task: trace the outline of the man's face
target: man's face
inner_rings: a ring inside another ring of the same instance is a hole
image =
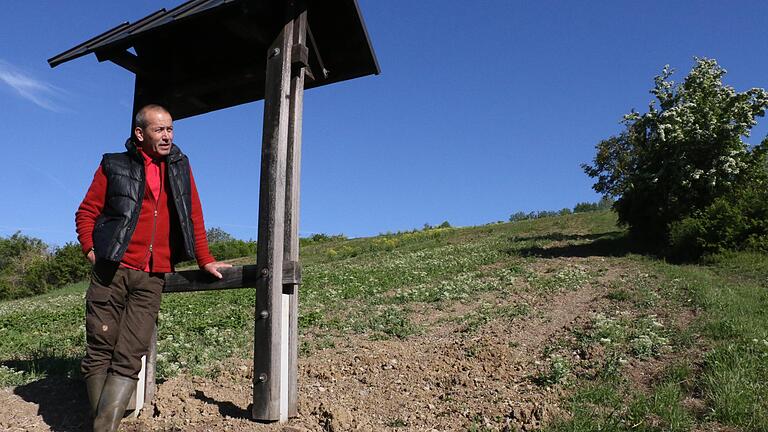
[[[167,112],[160,110],[151,110],[146,113],[147,125],[145,128],[136,127],[135,132],[136,137],[141,147],[146,154],[154,158],[169,155],[173,141],[173,124],[171,116]]]

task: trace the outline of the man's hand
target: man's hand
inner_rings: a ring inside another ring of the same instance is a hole
[[[89,261],[91,265],[94,265],[96,260],[95,255],[95,253],[92,248],[87,254],[86,257],[88,261]]]
[[[218,270],[220,268],[229,268],[233,266],[227,263],[217,262],[212,262],[207,264],[203,268],[203,270],[211,274],[221,280],[223,276],[221,274]]]

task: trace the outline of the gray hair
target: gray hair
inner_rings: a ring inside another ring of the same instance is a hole
[[[161,105],[155,104],[148,104],[141,108],[137,113],[135,117],[135,127],[138,127],[144,130],[148,124],[147,118],[147,113],[151,111],[161,111],[166,113],[170,115],[169,111]]]

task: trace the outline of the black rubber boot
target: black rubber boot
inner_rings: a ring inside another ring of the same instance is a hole
[[[107,376],[106,374],[100,374],[98,375],[94,375],[86,379],[87,392],[90,404],[91,411],[90,412],[92,418],[95,418],[96,416],[100,398]]]
[[[136,387],[137,380],[117,375],[108,375],[103,388],[99,402],[97,415],[94,421],[93,432],[113,432],[117,431],[118,426],[124,415],[128,403]]]

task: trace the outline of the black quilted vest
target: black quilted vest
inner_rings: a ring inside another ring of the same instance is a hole
[[[126,152],[104,154],[101,164],[102,169],[107,179],[107,189],[104,209],[98,218],[93,232],[94,250],[97,259],[119,262],[127,249],[138,220],[146,186],[145,179],[144,161],[135,144],[130,138],[126,143]],[[169,204],[171,229],[171,258],[173,263],[195,259],[193,228],[191,218],[191,197],[190,168],[188,159],[174,143],[166,160],[166,181],[169,198],[174,204]]]

